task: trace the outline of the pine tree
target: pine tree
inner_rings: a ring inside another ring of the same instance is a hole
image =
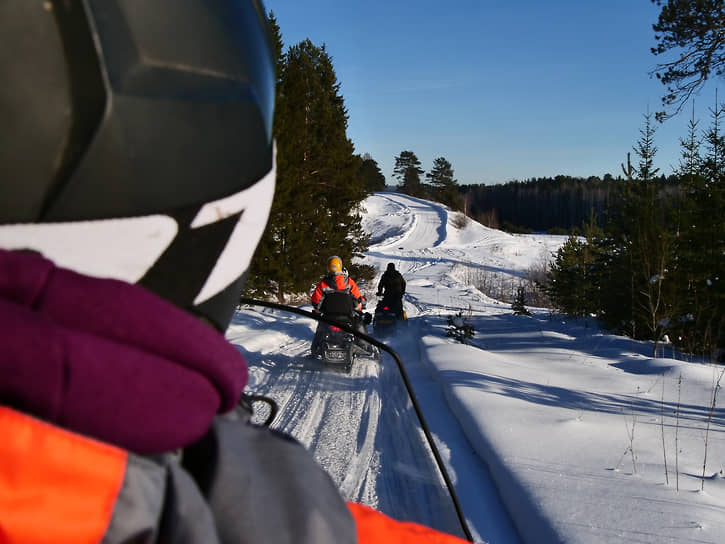
[[[393,177],[398,179],[399,183],[398,187],[399,191],[412,196],[423,197],[425,192],[421,182],[420,178],[424,171],[420,166],[420,161],[413,151],[402,151],[396,160],[393,172]]]
[[[725,5],[722,0],[652,0],[652,2],[663,7],[654,28],[657,45],[651,52],[656,55],[666,54],[674,50],[678,51],[673,60],[657,65],[656,76],[666,86],[667,92],[661,100],[666,109],[676,105],[674,112],[660,111],[656,117],[661,120],[678,113],[694,92],[701,88],[707,80],[713,76],[722,76],[725,72]]]
[[[454,171],[450,162],[442,156],[434,159],[432,170],[425,175],[432,187],[433,195],[438,201],[456,210],[460,209],[462,201],[458,189],[458,183],[454,176]]]

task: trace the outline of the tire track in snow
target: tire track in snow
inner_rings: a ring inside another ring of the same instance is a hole
[[[289,323],[283,325],[284,333],[273,333],[274,323],[267,325],[268,334],[288,335],[274,354],[245,352],[250,368],[250,392],[271,397],[278,403],[280,411],[271,426],[291,435],[303,444],[330,475],[345,499],[360,502],[379,509],[391,517],[421,523],[450,533],[459,531],[453,507],[419,425],[394,361],[385,354],[379,363],[369,359],[358,359],[349,375],[331,370],[315,360],[308,358],[310,338],[293,337]],[[294,328],[294,334],[308,334],[308,329]]]
[[[373,360],[357,359],[350,374],[344,374],[315,360],[306,357],[309,349],[309,341],[301,340],[280,347],[286,358],[301,362],[272,370],[274,363],[267,357],[258,362],[250,360],[250,384],[254,384],[255,393],[270,396],[278,403],[279,412],[271,427],[293,436],[309,450],[339,485],[345,497],[352,499],[360,496],[368,481],[374,481],[377,475],[373,461],[378,420],[380,413],[380,396],[375,387],[379,371],[377,364]]]
[[[371,499],[369,482],[373,482],[379,468],[375,460],[375,439],[377,432],[381,408],[381,400],[378,391],[373,390],[366,396],[356,440],[357,446],[355,455],[344,478],[339,486],[344,496],[352,500],[358,500]],[[379,376],[376,371],[375,377]],[[377,502],[377,495],[374,500]]]
[[[453,504],[409,397],[397,367],[393,360],[389,358],[381,374],[382,388],[389,397],[381,415],[381,433],[394,449],[395,454],[393,459],[383,459],[382,478],[378,492],[381,496],[381,508],[393,511],[393,517],[410,516],[414,519],[426,519],[426,524],[452,534],[463,536]],[[391,346],[398,352],[406,366],[418,363],[416,328],[411,326],[407,331],[398,333],[391,340]],[[397,503],[393,505],[384,503],[389,496],[397,496]]]

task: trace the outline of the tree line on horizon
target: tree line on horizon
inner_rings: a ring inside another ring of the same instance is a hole
[[[626,178],[606,174],[601,178],[597,176],[579,177],[560,175],[549,177],[530,178],[524,181],[514,180],[496,185],[471,184],[459,186],[462,209],[469,217],[488,227],[515,233],[545,232],[555,234],[581,233],[582,225],[594,217],[601,226],[606,217],[607,211],[614,203],[621,184]],[[654,181],[665,190],[678,183],[677,177],[661,175]]]

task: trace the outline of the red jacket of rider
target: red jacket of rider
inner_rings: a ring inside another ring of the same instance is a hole
[[[362,303],[363,297],[355,281],[346,274],[342,272],[326,275],[316,286],[311,296],[311,301],[315,309],[319,309],[325,296],[332,292],[346,292],[352,296],[357,304],[356,309],[362,310]]]

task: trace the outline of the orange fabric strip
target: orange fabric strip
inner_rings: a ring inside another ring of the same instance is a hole
[[[407,544],[413,542],[417,544],[464,544],[468,541],[413,523],[396,521],[369,507],[353,503],[347,503],[357,526],[358,544]]]
[[[110,522],[115,502],[124,477],[128,452],[64,430],[5,407],[0,407],[0,544],[13,543],[31,544],[52,542],[56,544],[75,543],[97,543],[102,539]]]

